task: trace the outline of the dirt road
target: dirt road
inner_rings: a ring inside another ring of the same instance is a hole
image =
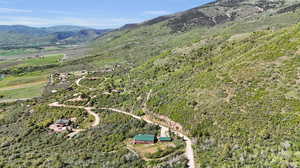
[[[173,130],[170,129],[170,131],[174,133],[178,136],[184,139],[184,140],[186,144],[186,150],[185,154],[188,160],[189,160],[188,164],[189,168],[195,168],[194,153],[192,146],[192,140],[187,136],[177,131]],[[160,126],[163,129],[168,129],[168,128],[164,126],[157,123],[155,123],[149,120],[132,114],[121,110],[110,108],[100,108],[103,110],[108,110],[120,113],[127,115],[128,115],[139,120],[142,120],[148,123]]]
[[[172,129],[154,122],[148,119],[140,117],[140,116],[135,115],[128,112],[112,108],[101,108],[101,110],[107,110],[124,114],[132,117],[139,120],[142,120],[150,124],[158,125],[162,129],[170,129],[170,131],[174,133],[180,137],[183,138],[186,144],[186,150],[185,154],[188,160],[188,164],[189,168],[195,168],[194,152],[192,146],[192,140],[187,136],[178,131]],[[85,77],[79,79],[75,82],[77,86],[81,86],[80,83],[81,80],[85,78]],[[147,100],[149,100],[152,92],[152,89],[147,96]],[[82,107],[80,108],[84,108],[86,107]]]
[[[85,79],[85,77],[84,77],[77,79],[75,82],[77,86],[82,87],[82,85],[80,85],[81,80]]]
[[[57,103],[59,102],[55,102],[48,105],[51,107],[59,107],[72,108],[83,109],[87,111],[87,113],[93,116],[94,116],[95,119],[91,127],[93,128],[94,127],[98,126],[100,123],[100,117],[95,112],[91,111],[96,108],[90,107],[78,106],[66,105]],[[85,129],[76,129],[72,130],[75,131],[67,136],[69,137],[72,137],[79,133],[83,131],[85,131]]]

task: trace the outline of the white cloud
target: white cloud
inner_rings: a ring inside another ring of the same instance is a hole
[[[116,28],[128,23],[134,23],[141,22],[141,20],[132,19],[126,18],[102,18],[104,19],[98,18],[84,18],[66,17],[46,18],[33,17],[21,16],[0,16],[0,25],[24,25],[40,27],[59,25],[75,25],[88,27],[103,28]]]
[[[149,15],[165,15],[170,14],[170,12],[162,10],[154,10],[150,11],[144,11],[144,14]]]
[[[0,13],[32,13],[32,10],[17,9],[9,8],[0,8]]]

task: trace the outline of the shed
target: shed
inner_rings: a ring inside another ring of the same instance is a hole
[[[161,142],[171,142],[172,140],[172,138],[170,137],[160,137],[159,140]]]
[[[155,135],[147,134],[139,134],[135,136],[134,139],[134,144],[154,144],[156,139],[156,136]]]

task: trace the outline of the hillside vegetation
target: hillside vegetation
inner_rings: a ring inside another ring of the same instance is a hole
[[[208,167],[278,167],[299,166],[299,132],[300,90],[299,86],[300,72],[300,35],[299,30],[300,24],[278,30],[263,30],[232,36],[221,35],[212,37],[210,42],[200,41],[187,46],[166,51],[158,56],[153,57],[144,63],[132,69],[128,73],[116,72],[115,74],[103,77],[110,80],[99,80],[93,83],[89,82],[89,87],[95,87],[100,93],[113,89],[123,90],[123,93],[109,96],[102,96],[92,101],[101,106],[106,105],[133,109],[134,113],[141,114],[145,100],[140,98],[145,96],[152,89],[152,95],[147,104],[146,114],[159,114],[168,116],[173,120],[182,124],[187,132],[195,138],[196,142],[194,147],[197,153],[197,159],[199,166]]]
[[[173,33],[165,24],[166,22],[122,31],[108,35],[100,40],[95,51],[99,56],[99,61],[108,57],[119,63],[126,62],[134,68],[127,73],[117,73],[101,84],[97,83],[99,89],[104,91],[114,88],[121,89],[125,92],[115,97],[109,97],[110,103],[114,100],[116,105],[125,108],[133,108],[136,113],[140,115],[144,100],[137,101],[142,96],[147,94],[152,89],[152,96],[147,104],[146,113],[165,115],[176,121],[181,123],[189,134],[196,138],[195,148],[199,166],[208,167],[299,167],[299,126],[300,97],[299,82],[300,42],[299,25],[287,26],[298,22],[299,11],[297,10],[293,13],[286,13],[278,15],[261,17],[254,20],[229,22],[209,29],[205,27],[193,29],[184,33]],[[107,102],[100,99],[94,102]],[[102,51],[102,47],[107,49]]]
[[[187,167],[186,160],[181,158],[176,164],[149,162],[145,161],[128,150],[124,142],[138,133],[158,133],[158,128],[137,120],[103,110],[95,111],[101,116],[101,125],[83,132],[71,140],[60,134],[49,134],[47,127],[57,119],[74,117],[78,118],[78,126],[85,127],[91,124],[91,119],[80,110],[51,108],[47,105],[54,102],[84,106],[92,106],[96,108],[117,108],[141,116],[149,116],[160,120],[161,115],[182,125],[182,132],[192,137],[197,167],[259,167],[292,168],[300,167],[300,136],[299,132],[300,116],[300,31],[298,1],[271,1],[253,0],[221,1],[173,15],[161,17],[140,24],[127,26],[117,31],[111,32],[100,38],[93,45],[94,49],[89,57],[62,63],[52,60],[50,65],[37,66],[34,61],[32,66],[10,68],[2,71],[10,75],[21,75],[24,71],[30,74],[37,71],[68,72],[79,70],[87,70],[92,71],[82,79],[79,86],[74,84],[79,77],[70,74],[68,87],[60,87],[61,81],[56,79],[50,84],[44,90],[58,89],[56,93],[44,93],[43,97],[20,103],[2,104],[0,114],[0,162],[2,167],[100,167]],[[79,93],[85,97],[84,101],[66,102]],[[234,12],[239,10],[235,17],[224,17],[227,11]],[[216,16],[220,16],[219,21],[211,22]],[[259,10],[251,14],[254,9]]]

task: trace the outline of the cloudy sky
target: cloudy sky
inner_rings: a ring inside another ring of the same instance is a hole
[[[25,25],[39,27],[58,25],[77,25],[98,28],[116,28],[128,23],[135,23],[150,19],[155,17],[189,9],[211,1],[213,0],[0,0],[0,25]]]

